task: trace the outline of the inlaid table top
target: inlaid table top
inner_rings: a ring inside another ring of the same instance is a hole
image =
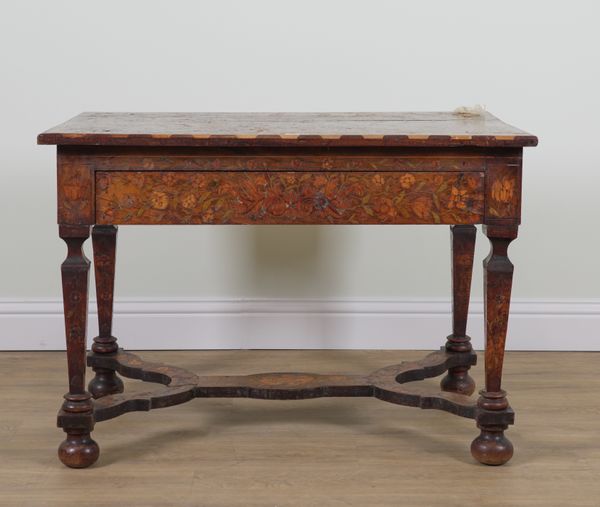
[[[506,146],[513,147],[536,146],[537,137],[507,124],[487,112],[477,115],[445,112],[363,113],[111,113],[85,112],[39,135],[38,144],[85,145],[203,146],[417,146],[424,145],[445,147],[460,146],[479,146],[483,147]]]

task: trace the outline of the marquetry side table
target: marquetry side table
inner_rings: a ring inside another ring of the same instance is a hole
[[[537,145],[537,138],[506,124],[487,113],[475,115],[455,113],[379,113],[313,114],[267,113],[228,114],[212,113],[85,113],[39,135],[38,144],[57,144],[58,210],[59,235],[67,243],[68,253],[61,267],[66,331],[69,389],[58,415],[58,424],[68,435],[59,448],[59,457],[67,467],[87,467],[97,460],[100,450],[90,434],[95,424],[131,411],[144,411],[180,404],[199,397],[244,397],[270,399],[303,399],[327,396],[373,396],[390,403],[441,410],[475,420],[481,433],[471,444],[471,452],[479,462],[495,466],[509,461],[514,451],[504,432],[515,420],[501,382],[513,270],[507,252],[520,224],[522,147]],[[113,301],[117,226],[141,224],[450,224],[452,263],[453,325],[444,347],[417,362],[406,362],[363,375],[272,373],[237,376],[202,376],[167,365],[149,363],[119,348],[112,332]],[[476,387],[468,371],[477,362],[466,329],[476,231],[475,224],[482,224],[492,248],[484,262],[485,286],[485,385],[477,399],[470,398]],[[85,388],[89,262],[82,248],[91,231],[97,292],[99,330],[86,361],[96,374]],[[127,394],[118,375],[164,385],[145,394]],[[426,389],[416,381],[446,373],[439,391]]]

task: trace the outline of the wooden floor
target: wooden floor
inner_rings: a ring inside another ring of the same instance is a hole
[[[68,470],[56,459],[56,448],[64,433],[55,427],[55,416],[66,384],[65,353],[0,353],[0,506],[127,506],[438,506],[600,506],[600,353],[508,353],[504,380],[516,417],[516,425],[507,432],[515,445],[515,457],[505,467],[486,467],[473,462],[468,446],[477,433],[474,422],[445,413],[391,405],[375,399],[358,398],[293,401],[237,400],[195,400],[181,406],[145,413],[130,414],[97,425],[93,435],[102,452],[98,464],[87,470]],[[423,352],[375,351],[182,351],[140,353],[146,359],[163,361],[209,375],[280,371],[346,372],[363,373],[403,360],[421,358]],[[141,382],[127,380],[126,389],[140,389]],[[474,374],[479,386],[483,369],[478,365]]]

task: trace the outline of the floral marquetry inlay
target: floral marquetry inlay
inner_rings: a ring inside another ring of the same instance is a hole
[[[487,207],[486,214],[488,218],[495,219],[518,218],[520,214],[521,174],[521,169],[520,162],[516,161],[492,161],[488,163],[487,178]]]
[[[243,224],[262,223],[297,224],[422,223],[470,224],[483,222],[484,177],[482,172],[283,172],[160,172],[146,171],[110,172],[96,172],[96,219],[98,224]]]

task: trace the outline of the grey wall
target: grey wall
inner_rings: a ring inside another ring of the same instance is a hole
[[[451,110],[460,105],[485,104],[492,113],[540,137],[539,147],[525,150],[523,227],[510,252],[517,267],[514,294],[518,298],[600,298],[599,165],[600,72],[598,63],[600,3],[590,1],[562,2],[363,2],[347,1],[92,2],[30,1],[4,2],[0,8],[0,169],[0,215],[2,223],[0,298],[56,298],[60,293],[58,266],[66,254],[55,225],[55,197],[54,148],[35,146],[35,134],[84,110],[113,111],[351,111]],[[446,227],[270,227],[121,228],[117,289],[120,296],[234,298],[241,297],[446,297],[449,284],[448,232]],[[488,249],[480,235],[477,266]],[[480,294],[480,268],[475,279],[476,296]]]

